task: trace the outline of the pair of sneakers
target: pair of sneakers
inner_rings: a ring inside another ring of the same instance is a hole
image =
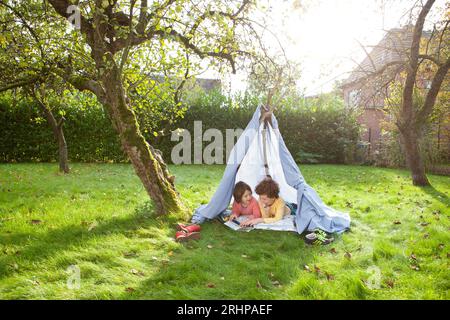
[[[317,229],[312,232],[305,235],[305,242],[310,245],[325,245],[329,244],[334,241],[334,238],[322,230],[318,229]]]
[[[201,228],[200,225],[195,224],[185,225],[180,223],[178,224],[177,225],[177,231],[175,236],[175,240],[178,242],[185,242],[191,240],[196,240],[200,239],[200,232]]]

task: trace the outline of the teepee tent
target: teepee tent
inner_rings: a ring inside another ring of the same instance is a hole
[[[350,227],[350,216],[346,213],[340,212],[326,205],[320,198],[313,188],[306,183],[298,167],[287,148],[278,129],[278,122],[273,114],[268,122],[261,120],[261,107],[258,107],[249,123],[230,153],[225,171],[219,186],[208,204],[203,205],[196,209],[192,219],[192,223],[201,223],[207,219],[213,219],[227,209],[230,204],[235,183],[242,181],[246,182],[253,190],[259,182],[269,175],[280,185],[280,195],[285,201],[297,204],[297,210],[294,220],[296,229],[298,233],[320,229],[330,233],[341,233]]]

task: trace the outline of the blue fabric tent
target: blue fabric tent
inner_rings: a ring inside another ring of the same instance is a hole
[[[260,121],[261,107],[258,107],[252,118],[230,153],[225,171],[219,186],[208,204],[203,205],[196,209],[192,219],[192,223],[201,223],[208,219],[213,219],[227,209],[230,204],[235,183],[240,180],[250,184],[253,190],[255,184],[264,178],[267,169],[274,180],[280,184],[280,194],[283,199],[289,202],[295,202],[297,206],[295,221],[296,229],[299,234],[306,230],[311,231],[318,229],[331,233],[342,233],[350,227],[350,216],[346,213],[340,212],[326,205],[312,187],[307,184],[292,156],[288,150],[278,129],[278,123],[274,115],[271,116],[271,125],[266,126]],[[263,147],[265,154],[265,161],[262,161]]]

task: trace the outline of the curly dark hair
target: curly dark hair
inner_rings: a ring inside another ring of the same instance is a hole
[[[258,195],[265,195],[270,198],[278,198],[280,190],[277,182],[270,178],[266,178],[263,180],[256,186],[255,191]]]
[[[252,192],[251,188],[249,185],[242,181],[240,181],[236,183],[233,193],[233,196],[236,202],[239,203],[240,203],[244,194],[246,190],[250,191],[251,194]]]

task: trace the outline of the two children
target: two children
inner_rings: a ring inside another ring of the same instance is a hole
[[[278,185],[272,178],[266,178],[259,183],[256,187],[255,190],[259,197],[259,202],[253,197],[251,188],[245,183],[241,181],[236,184],[233,194],[234,198],[232,209],[231,219],[244,215],[248,216],[248,219],[242,222],[240,226],[251,226],[260,223],[272,223],[281,220],[286,215],[290,215],[290,209],[286,205],[283,199],[279,197],[280,190]]]

